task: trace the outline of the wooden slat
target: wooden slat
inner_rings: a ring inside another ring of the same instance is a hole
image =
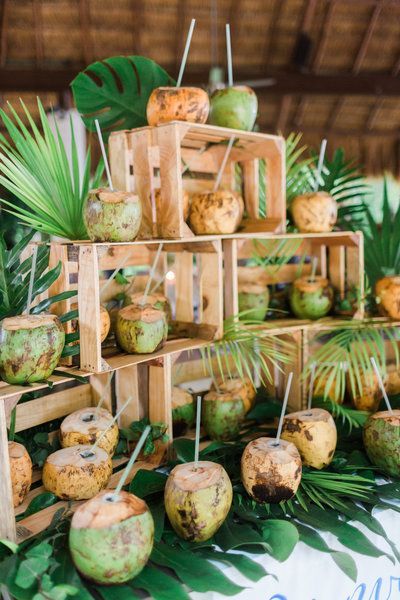
[[[156,213],[154,208],[154,221],[153,223],[152,196],[152,188],[154,193],[153,168],[150,159],[150,155],[148,150],[151,145],[151,130],[148,128],[143,128],[134,133],[131,137],[134,162],[135,189],[140,198],[142,206],[142,221],[139,236],[144,239],[153,237],[157,237],[156,228]]]
[[[4,402],[0,401],[0,463],[1,467],[0,486],[0,505],[1,509],[0,528],[0,538],[5,538],[14,541],[16,540],[16,532],[14,514],[12,489],[8,447],[7,426]]]
[[[175,280],[176,320],[190,322],[194,320],[193,299],[193,254],[188,252],[180,253],[175,256],[174,270],[176,279]]]
[[[259,162],[258,158],[253,160],[241,163],[243,171],[244,185],[244,196],[247,212],[250,218],[259,219],[259,197],[260,193],[259,184]]]
[[[343,298],[345,294],[346,288],[346,279],[345,256],[345,248],[342,246],[338,247],[333,247],[329,249],[329,279],[331,283],[339,292],[341,298]]]
[[[167,424],[167,433],[171,440],[172,440],[172,380],[172,365],[171,356],[165,356],[162,365],[150,365],[149,370],[149,416],[150,422],[161,422]]]
[[[201,322],[210,325],[215,326],[216,330],[214,335],[217,340],[223,333],[223,297],[222,293],[223,281],[222,254],[221,244],[218,244],[215,254],[202,254],[201,259],[200,294],[200,304],[201,308],[200,315]]]
[[[223,243],[224,271],[224,304],[225,318],[227,318],[237,314],[239,310],[238,305],[238,281],[237,248],[237,240],[224,240]]]
[[[138,366],[134,365],[120,370],[116,373],[116,398],[117,402],[116,409],[118,412],[120,409],[129,398],[131,398],[130,402],[124,410],[119,419],[119,426],[126,428],[134,421],[139,420],[141,412],[140,408],[143,400],[139,395]]]
[[[103,408],[107,409],[111,413],[113,412],[112,399],[112,391],[113,381],[111,377],[111,373],[103,373],[99,374],[93,375],[90,378],[91,391],[92,395],[92,406],[97,406],[101,399]]]
[[[79,316],[80,342],[80,354],[81,368],[96,373],[102,371],[101,342],[100,311],[99,274],[97,248],[92,246],[81,246],[79,258],[78,298]]]

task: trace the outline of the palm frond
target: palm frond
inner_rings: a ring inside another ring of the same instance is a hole
[[[340,420],[342,424],[347,426],[350,434],[353,429],[358,429],[364,425],[369,415],[366,411],[357,410],[344,406],[333,401],[329,398],[317,398],[319,397],[313,399],[313,406],[324,409],[329,411],[336,420]]]
[[[82,174],[78,165],[78,151],[73,126],[71,120],[71,162],[68,158],[66,149],[57,126],[54,134],[51,128],[42,104],[38,98],[41,132],[36,125],[26,106],[20,101],[30,128],[26,126],[11,105],[9,105],[10,115],[0,109],[0,117],[11,139],[11,146],[4,138],[0,138],[0,184],[21,202],[22,206],[11,199],[1,199],[2,203],[10,213],[32,228],[45,233],[71,239],[86,239],[87,235],[82,216],[83,205],[91,186],[98,187],[102,173],[102,165],[97,169],[93,181],[90,177],[91,159],[88,151]]]

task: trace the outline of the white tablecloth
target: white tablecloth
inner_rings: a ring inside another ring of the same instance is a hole
[[[331,548],[344,551],[352,555],[356,562],[358,573],[356,584],[338,568],[329,554],[319,552],[300,542],[291,555],[284,563],[280,563],[268,555],[247,555],[257,562],[263,565],[267,572],[275,575],[277,580],[270,576],[262,578],[258,583],[251,582],[233,568],[224,568],[224,573],[234,582],[247,588],[232,598],[239,600],[400,600],[400,563],[393,564],[387,557],[373,558],[354,553],[339,543],[335,537],[329,534],[321,533]],[[381,523],[390,539],[400,548],[400,513],[392,510],[377,510],[373,514]],[[358,523],[353,523],[379,548],[391,555],[391,549],[382,537],[374,534]],[[192,600],[226,600],[226,596],[215,593],[203,594],[191,593]]]

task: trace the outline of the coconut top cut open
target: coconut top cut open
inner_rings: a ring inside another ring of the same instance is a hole
[[[93,453],[91,445],[79,445],[61,449],[49,455],[46,460],[54,466],[59,468],[69,466],[79,468],[85,468],[89,464],[97,466],[106,461],[110,460],[108,453],[98,446]],[[86,454],[88,455],[87,457],[83,456]]]
[[[328,422],[332,420],[332,417],[330,413],[324,409],[318,408],[312,408],[307,410],[298,411],[285,415],[285,421],[294,420],[300,420],[306,422],[319,422],[323,421]]]
[[[240,293],[257,294],[257,295],[266,293],[268,291],[266,287],[262,285],[254,283],[243,282],[238,284],[238,292]]]
[[[400,409],[394,409],[391,411],[380,411],[373,414],[368,418],[371,420],[377,420],[381,419],[384,420],[391,425],[395,427],[400,427]]]
[[[143,500],[132,494],[125,491],[121,491],[116,499],[113,490],[103,490],[91,499],[78,507],[73,516],[71,526],[75,529],[85,529],[89,528],[94,529],[106,528],[115,525],[132,517],[140,515],[148,511],[147,505]]]
[[[61,426],[63,433],[69,433],[78,431],[85,434],[90,434],[94,431],[103,430],[107,429],[110,425],[113,419],[113,417],[109,411],[101,407],[98,411],[95,407],[88,407],[76,411],[67,416],[62,422]]]
[[[90,195],[95,195],[99,201],[106,203],[114,204],[119,203],[125,203],[130,202],[135,203],[140,202],[139,196],[131,192],[112,190],[108,188],[98,188],[90,191]]]
[[[146,305],[153,305],[158,302],[162,302],[163,303],[168,302],[167,298],[161,293],[154,292],[156,293],[146,295]],[[139,292],[127,295],[133,304],[141,304],[142,300],[143,300],[144,296],[143,292]]]
[[[151,323],[156,322],[160,320],[165,319],[165,315],[164,311],[156,309],[148,304],[144,305],[143,307],[135,304],[131,304],[119,310],[119,316],[125,320],[134,321],[141,321],[147,323]]]
[[[195,462],[191,462],[178,465],[171,471],[170,475],[173,479],[175,486],[186,492],[193,492],[210,487],[219,481],[223,472],[223,467],[217,463],[209,461],[198,461],[197,466]]]
[[[1,326],[4,330],[12,331],[19,330],[29,330],[44,326],[51,326],[58,322],[58,316],[51,314],[30,314],[28,315],[20,315],[6,318],[2,321]]]
[[[329,280],[321,276],[314,276],[312,279],[311,276],[303,276],[296,279],[293,283],[294,287],[298,289],[302,292],[311,293],[316,291],[323,287],[329,286]]]
[[[193,402],[193,396],[187,391],[175,385],[172,389],[172,409],[178,408],[184,406]]]
[[[9,441],[8,444],[8,453],[10,458],[13,459],[17,459],[21,458],[27,454],[27,451],[25,447],[21,444],[13,441]]]
[[[214,390],[210,390],[204,397],[204,401],[232,402],[238,400],[244,401],[241,393],[241,389],[237,386],[233,386],[232,390],[224,390],[220,388],[220,391]]]
[[[275,438],[261,437],[252,441],[247,447],[247,453],[251,455],[252,459],[261,465],[264,461],[267,454],[270,461],[276,464],[286,464],[292,462],[294,460],[301,461],[300,456],[295,444],[281,439],[277,444]]]

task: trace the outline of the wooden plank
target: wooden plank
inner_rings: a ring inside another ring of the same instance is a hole
[[[75,411],[92,405],[92,392],[90,384],[83,384],[75,387],[50,394],[41,398],[37,398],[17,405],[16,416],[16,433],[24,430],[65,416]]]
[[[260,192],[259,183],[259,159],[253,159],[255,160],[245,161],[241,164],[243,172],[244,188],[244,197],[246,210],[250,218],[259,219],[259,196]]]
[[[167,433],[172,442],[172,365],[171,356],[164,357],[162,365],[149,365],[149,418],[150,422],[161,422],[167,424]]]
[[[131,401],[124,410],[119,419],[119,427],[127,427],[134,421],[139,420],[141,412],[140,408],[142,399],[139,394],[138,365],[133,365],[117,371],[115,383],[116,385],[116,411],[118,411],[131,396]]]
[[[237,253],[237,240],[224,240],[222,244],[223,246],[224,272],[224,310],[225,318],[227,318],[237,314],[239,310],[238,303],[238,276]]]
[[[123,130],[111,133],[108,144],[109,150],[109,156],[111,175],[114,187],[117,189],[124,191],[134,191],[133,164],[133,154],[129,142],[129,130]]]
[[[124,267],[145,265],[149,263],[150,248],[143,243],[141,245],[127,246],[110,246],[107,251],[99,256],[99,270],[113,270],[117,268],[125,258],[123,265]]]
[[[265,157],[266,165],[266,196],[267,200],[266,211],[266,217],[274,219],[278,219],[281,224],[278,231],[283,233],[286,229],[286,178],[285,155],[285,144],[283,139],[280,138],[275,141],[276,150],[273,156]]]
[[[219,243],[214,254],[201,254],[200,290],[201,322],[206,324],[215,326],[216,330],[214,335],[216,339],[220,338],[223,334],[223,314],[224,310],[223,303],[223,275],[222,252],[221,242]]]
[[[16,531],[13,504],[13,497],[12,488],[8,446],[7,426],[4,402],[0,401],[0,462],[1,466],[0,489],[0,510],[1,514],[0,525],[0,538],[5,538],[16,542]]]
[[[175,255],[174,271],[176,279],[175,280],[175,303],[176,301],[175,318],[177,321],[192,322],[194,318],[193,295],[193,254],[188,252],[183,252]]]
[[[110,412],[113,413],[112,389],[113,385],[113,381],[111,377],[111,373],[103,373],[99,374],[93,375],[90,378],[91,391],[92,395],[92,405],[95,406],[102,400],[102,406]]]
[[[344,298],[345,293],[346,289],[346,280],[345,257],[345,247],[341,246],[337,247],[331,247],[329,250],[329,255],[328,259],[329,265],[329,279],[331,283],[339,292],[341,298]]]
[[[142,221],[139,236],[144,239],[153,237],[157,237],[156,212],[155,205],[152,209],[152,189],[155,195],[154,186],[153,167],[150,160],[149,148],[151,145],[151,132],[150,128],[145,128],[131,133],[131,139],[133,154],[133,166],[135,178],[135,184],[136,192],[140,198],[142,206]],[[155,203],[155,196],[154,197],[154,205]]]
[[[78,294],[79,319],[80,341],[80,363],[82,369],[96,373],[102,371],[101,342],[100,307],[99,280],[99,273],[97,252],[97,248],[92,246],[81,246],[79,257]]]

